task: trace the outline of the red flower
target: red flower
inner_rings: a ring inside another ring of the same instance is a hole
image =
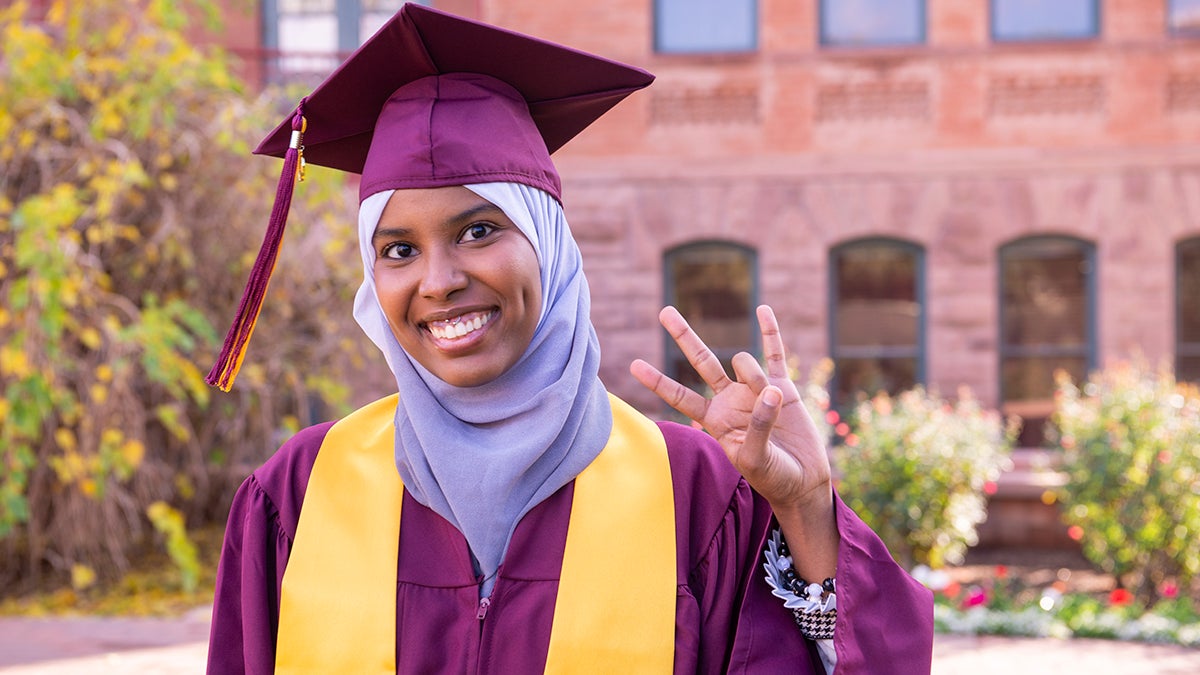
[[[1082,539],[1084,533],[1083,528],[1077,525],[1073,525],[1068,528],[1067,533],[1069,537],[1073,540],[1078,541]]]
[[[840,436],[845,436],[849,434],[850,430],[849,426],[844,422],[842,423],[838,423],[835,428],[836,433]]]
[[[829,410],[825,416],[827,423],[833,425],[838,423],[840,419],[839,414],[834,410]]]
[[[1131,592],[1123,588],[1118,588],[1109,593],[1109,604],[1114,607],[1125,606],[1131,604],[1133,600],[1133,596]]]
[[[845,445],[852,447],[857,447],[859,443],[859,439],[857,435],[851,433],[846,436],[844,440]]]
[[[996,578],[1002,580],[1007,578],[1008,574],[1008,568],[1004,565],[1001,564],[996,566],[994,571]]]
[[[948,598],[952,599],[957,597],[961,591],[961,585],[957,582],[950,582],[941,592]]]

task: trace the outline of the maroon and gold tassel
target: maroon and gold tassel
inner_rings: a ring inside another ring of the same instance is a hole
[[[230,390],[240,368],[264,300],[269,281],[277,260],[296,182],[303,179],[303,135],[306,129],[302,100],[292,120],[292,137],[287,150],[267,231],[245,288],[233,323],[226,337],[216,363],[205,379],[207,383],[225,391]]]

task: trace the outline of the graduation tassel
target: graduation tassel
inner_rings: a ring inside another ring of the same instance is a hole
[[[231,389],[246,353],[247,347],[261,309],[271,275],[275,266],[285,227],[296,181],[303,181],[304,166],[303,149],[303,135],[306,129],[306,120],[303,115],[303,99],[292,120],[292,133],[289,147],[284,156],[284,162],[267,231],[245,288],[233,323],[228,332],[218,359],[205,379],[207,383],[227,392]]]

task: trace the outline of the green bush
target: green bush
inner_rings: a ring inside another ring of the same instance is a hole
[[[917,388],[892,397],[882,393],[857,405],[847,423],[835,425],[840,441],[834,448],[833,456],[841,497],[879,534],[895,558],[909,568],[920,562],[934,568],[961,561],[967,547],[977,542],[976,526],[986,517],[985,486],[1009,466],[1009,455],[1015,434],[1015,423],[1005,424],[996,412],[984,410],[965,388],[953,404]]]
[[[38,575],[106,580],[128,569],[131,557],[153,537],[145,508],[160,501],[179,509],[194,524],[223,519],[232,493],[247,471],[277,447],[281,436],[309,419],[318,402],[333,407],[323,417],[348,407],[347,392],[336,385],[370,347],[349,318],[350,297],[361,273],[353,231],[353,195],[330,171],[298,187],[281,260],[234,394],[214,396],[202,380],[235,309],[268,219],[280,163],[250,156],[250,147],[280,116],[271,96],[246,97],[224,57],[200,49],[185,30],[186,18],[217,10],[213,0],[96,0],[85,2],[50,2],[44,20],[30,21],[24,13],[28,3],[0,3],[0,467],[0,586],[5,592],[38,586]]]
[[[1080,390],[1064,373],[1058,376],[1054,425],[1068,480],[1060,495],[1065,519],[1091,562],[1115,576],[1122,587],[1131,590],[1141,606],[1148,607],[1158,599],[1160,587],[1169,580],[1184,588],[1200,571],[1200,395],[1194,390],[1179,386],[1169,371],[1152,372],[1140,365],[1124,364],[1093,374]]]

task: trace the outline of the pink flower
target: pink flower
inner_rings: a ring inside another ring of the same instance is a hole
[[[846,423],[842,422],[837,424],[835,428],[836,433],[840,436],[845,436],[849,434],[850,428]]]
[[[1160,592],[1164,598],[1175,599],[1179,593],[1179,589],[1176,583],[1172,581],[1165,581],[1160,588]]]
[[[963,609],[984,605],[988,600],[987,592],[982,588],[977,586],[973,586],[968,589],[967,594],[962,603]]]
[[[829,410],[825,416],[827,423],[832,425],[838,423],[840,419],[838,413],[834,410]]]
[[[996,481],[988,481],[984,483],[983,489],[986,495],[994,495],[997,491],[998,487]]]

